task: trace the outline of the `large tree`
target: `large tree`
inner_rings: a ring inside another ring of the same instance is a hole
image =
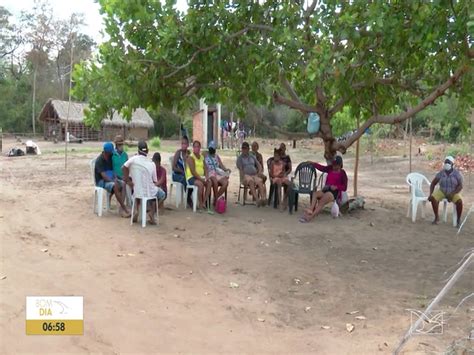
[[[163,4],[158,0],[127,1],[99,0],[109,38],[101,47],[97,60],[75,68],[76,95],[89,98],[90,103],[89,122],[98,123],[111,108],[121,109],[127,117],[133,108],[187,103],[192,95],[243,107],[249,104],[282,104],[305,113],[317,112],[321,120],[321,129],[317,135],[324,140],[327,158],[337,151],[345,152],[373,123],[399,123],[415,115],[448,91],[459,95],[463,101],[472,104],[474,83],[472,65],[474,58],[472,17],[469,21],[470,0],[394,1],[340,0],[310,1],[227,1],[213,2],[189,0],[187,13],[178,12],[172,0]],[[344,142],[336,142],[330,122],[345,106],[362,120],[361,128]]]

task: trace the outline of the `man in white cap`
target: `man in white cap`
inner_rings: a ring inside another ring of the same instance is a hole
[[[438,211],[439,207],[439,202],[446,198],[449,202],[453,202],[456,206],[457,216],[457,224],[459,227],[463,207],[462,198],[460,194],[463,187],[463,177],[459,171],[454,168],[455,159],[451,156],[447,156],[444,162],[443,169],[437,173],[430,186],[430,195],[428,199],[431,202],[435,216],[433,224],[438,224],[439,220],[439,215]],[[439,188],[435,192],[435,187],[439,182]]]

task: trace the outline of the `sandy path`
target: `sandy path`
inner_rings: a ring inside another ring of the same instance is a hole
[[[427,220],[413,224],[405,218],[407,193],[404,182],[405,161],[394,159],[369,167],[366,163],[361,173],[362,194],[367,197],[367,208],[335,220],[325,213],[314,224],[300,225],[296,217],[267,208],[235,205],[237,187],[235,175],[230,189],[228,212],[225,216],[190,213],[184,210],[168,211],[160,220],[160,226],[142,228],[118,217],[115,210],[99,219],[92,214],[90,179],[87,163],[95,154],[73,154],[68,174],[63,169],[63,157],[53,154],[12,159],[0,158],[0,224],[1,246],[0,274],[8,276],[0,284],[0,348],[2,353],[62,353],[85,352],[116,353],[135,352],[262,353],[266,352],[346,354],[355,353],[389,353],[409,325],[408,308],[423,308],[442,286],[443,272],[460,260],[466,250],[473,245],[474,223],[468,223],[462,237],[454,237],[455,230],[447,224],[433,228]],[[25,297],[29,295],[84,295],[85,334],[81,337],[25,336]],[[472,303],[468,302],[451,318],[443,336],[417,337],[406,348],[415,352],[443,351],[453,340],[466,336],[470,325]],[[472,269],[441,304],[448,313],[458,301],[474,289]],[[360,321],[345,313],[354,310],[368,319]],[[348,333],[345,328],[347,322],[356,324],[354,332]],[[464,193],[466,200],[474,201],[472,189]],[[239,288],[229,288],[229,282],[239,283]],[[352,160],[347,158],[346,166],[350,172]],[[232,168],[230,155],[224,159]],[[321,329],[326,324],[332,329]],[[130,253],[134,256],[116,256]]]

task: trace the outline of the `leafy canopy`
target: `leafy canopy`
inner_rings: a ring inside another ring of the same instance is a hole
[[[363,120],[375,117],[368,125],[378,122],[395,123],[398,116],[387,118],[398,107],[406,107],[416,104],[452,76],[460,74],[425,104],[430,104],[448,88],[459,95],[460,101],[474,103],[472,71],[474,22],[469,0],[396,1],[374,1],[356,0],[349,2],[334,0],[308,2],[304,1],[224,1],[214,2],[190,0],[186,14],[176,10],[174,1],[144,0],[127,1],[99,0],[105,19],[105,27],[110,39],[101,45],[96,61],[83,63],[75,69],[75,95],[90,102],[89,122],[97,124],[113,108],[120,110],[128,118],[134,108],[178,105],[182,108],[189,106],[193,96],[204,97],[210,102],[220,102],[243,107],[249,103],[269,105],[275,102],[306,112],[317,111],[322,117],[321,136],[325,141],[332,142],[331,118],[346,106]]]

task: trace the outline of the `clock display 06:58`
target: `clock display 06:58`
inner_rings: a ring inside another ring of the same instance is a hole
[[[54,323],[50,322],[44,322],[42,325],[42,327],[43,331],[47,332],[48,331],[65,331],[65,323],[63,322],[58,322]]]

